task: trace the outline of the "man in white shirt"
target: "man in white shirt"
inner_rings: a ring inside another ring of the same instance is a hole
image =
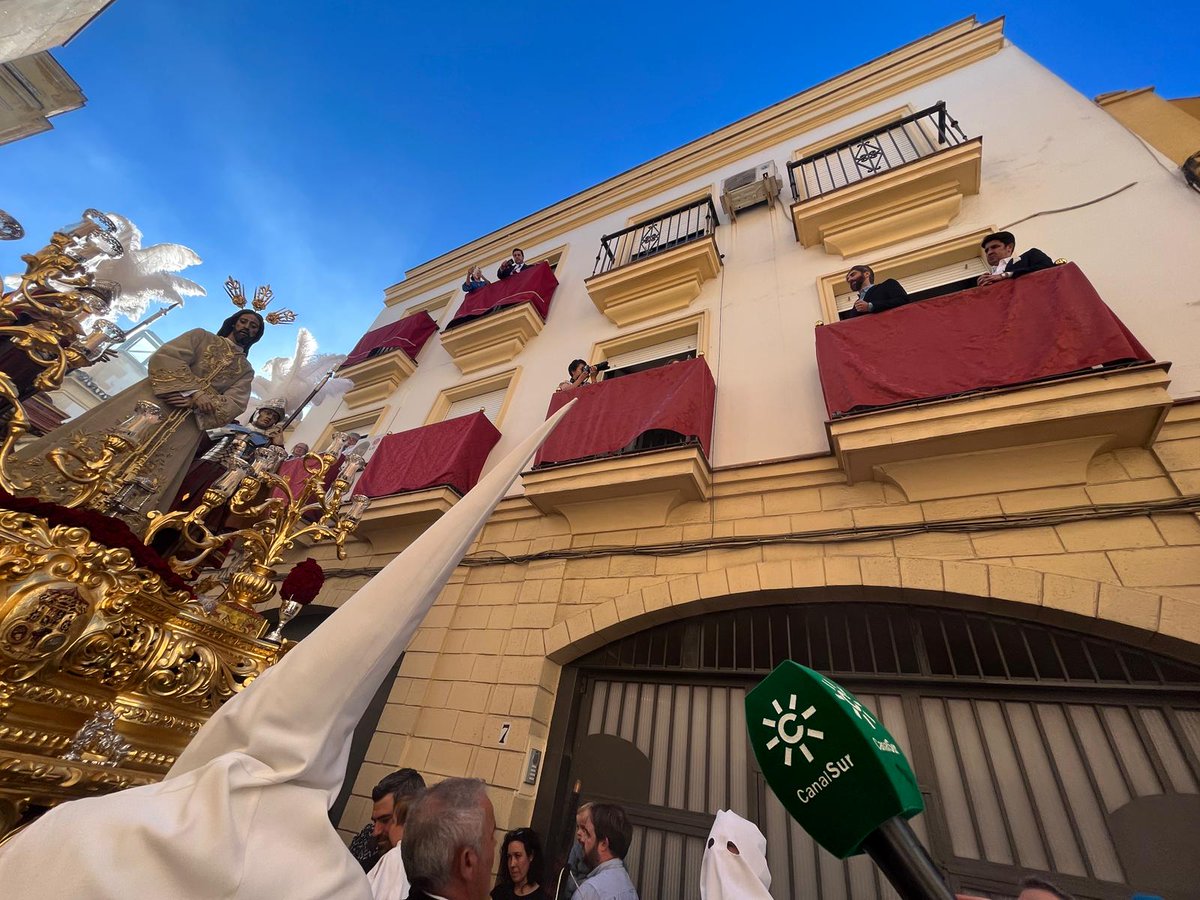
[[[421,775],[410,767],[388,775],[372,792],[374,803],[372,818],[375,838],[388,849],[367,875],[375,900],[405,900],[409,896],[410,886],[401,853],[401,842],[404,836],[408,811],[413,802],[424,792],[425,783]]]

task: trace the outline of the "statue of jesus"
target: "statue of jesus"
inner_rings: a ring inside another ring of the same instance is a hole
[[[162,345],[148,360],[148,377],[27,446],[16,455],[24,474],[33,478],[33,488],[43,499],[54,502],[70,496],[75,489],[43,458],[52,448],[66,446],[94,446],[132,414],[139,400],[159,404],[166,416],[141,444],[148,457],[139,474],[153,480],[151,494],[138,513],[126,519],[137,532],[145,531],[147,509],[165,509],[176,495],[205,431],[229,424],[247,408],[254,371],[247,359],[248,350],[263,336],[264,320],[259,313],[247,310],[232,314],[215,334],[197,327]]]

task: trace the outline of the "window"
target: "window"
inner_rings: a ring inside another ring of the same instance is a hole
[[[383,415],[383,409],[375,409],[375,410],[343,417],[332,421],[325,428],[319,440],[310,447],[315,451],[322,451],[327,447],[332,436],[336,432],[365,434],[369,436],[375,425],[379,422]]]
[[[451,291],[414,305],[405,310],[403,318],[423,311],[428,313],[440,326],[441,315],[450,302],[455,296],[457,292]]]
[[[443,419],[452,419],[482,411],[493,424],[497,422],[501,408],[508,391],[507,385],[496,390],[461,399],[451,403]]]
[[[696,333],[693,333],[660,343],[621,353],[609,358],[610,368],[604,374],[605,380],[665,365],[671,362],[695,358],[697,349]]]
[[[607,361],[611,367],[604,375],[605,379],[626,375],[704,354],[707,348],[708,334],[708,314],[704,312],[689,317],[621,336],[599,343],[593,348],[592,359],[597,362]]]
[[[910,301],[928,299],[973,287],[978,276],[988,271],[980,245],[983,238],[992,231],[988,228],[955,237],[907,253],[884,259],[861,261],[872,266],[878,283],[890,278],[898,279],[910,296]],[[845,268],[821,277],[817,283],[823,322],[836,322],[853,304],[856,297],[845,281],[845,274],[853,263],[848,262]]]
[[[470,414],[482,410],[492,423],[499,428],[509,406],[521,369],[517,368],[443,390],[435,401],[425,424],[429,424]]]
[[[530,264],[544,262],[549,264],[552,271],[556,272],[558,267],[562,262],[566,254],[567,246],[565,245],[554,249],[546,253],[534,256],[529,260]]]

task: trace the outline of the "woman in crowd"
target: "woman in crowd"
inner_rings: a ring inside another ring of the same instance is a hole
[[[542,845],[535,831],[529,828],[520,828],[505,835],[501,848],[499,881],[491,893],[492,900],[513,900],[517,898],[531,898],[535,900],[545,900],[547,894],[542,885]]]
[[[491,283],[483,274],[481,268],[477,265],[471,267],[468,271],[464,282],[462,288],[465,293],[470,293]]]

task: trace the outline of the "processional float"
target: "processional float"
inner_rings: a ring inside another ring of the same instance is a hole
[[[89,208],[79,222],[55,232],[45,248],[22,257],[26,268],[15,287],[0,298],[0,648],[0,837],[42,811],[64,801],[158,781],[210,715],[287,652],[280,630],[313,595],[284,597],[276,630],[253,608],[274,598],[278,568],[289,554],[314,542],[331,542],[340,556],[370,501],[345,495],[364,462],[361,452],[342,455],[347,437],[335,433],[328,447],[303,457],[303,475],[284,478],[275,473],[284,455],[280,447],[235,448],[224,474],[204,490],[196,507],[172,512],[142,509],[157,488],[145,462],[190,412],[144,402],[108,433],[55,446],[36,467],[26,467],[15,452],[32,427],[25,405],[33,395],[59,388],[67,374],[107,358],[130,334],[104,318],[122,286],[97,276],[98,266],[125,253],[110,217]],[[0,240],[24,236],[17,221],[0,210]],[[163,533],[171,537],[172,551],[166,559],[147,545]],[[256,290],[252,303],[259,310],[271,301],[269,287]],[[43,490],[47,470],[60,487],[51,503]],[[232,300],[246,302],[240,283],[226,284]],[[132,517],[146,524],[144,538],[127,527]]]

